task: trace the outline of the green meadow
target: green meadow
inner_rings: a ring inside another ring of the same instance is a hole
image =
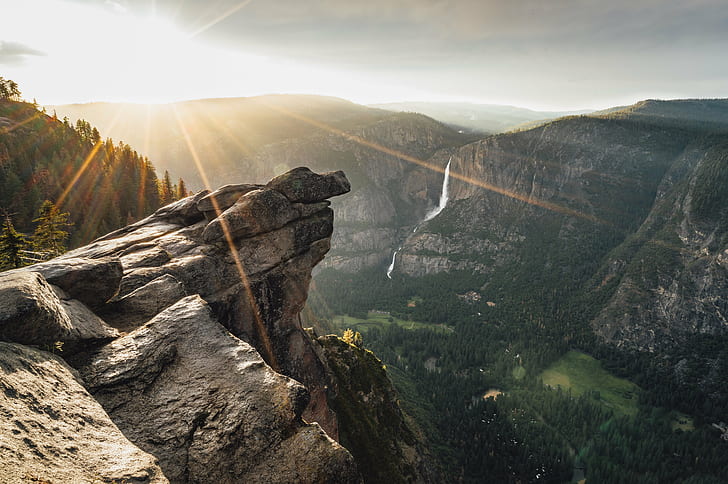
[[[640,389],[637,385],[625,379],[616,377],[604,369],[599,361],[588,355],[575,351],[570,351],[540,374],[544,384],[557,388],[570,389],[573,395],[577,396],[587,392],[596,392],[601,403],[612,409],[618,414],[633,415],[637,414],[637,395]]]
[[[336,315],[332,318],[332,322],[335,327],[341,331],[350,328],[363,334],[373,328],[382,328],[386,326],[394,324],[408,330],[419,329],[428,329],[439,332],[452,332],[452,329],[442,324],[436,324],[424,323],[408,320],[403,320],[384,313],[374,312],[369,311],[366,319],[357,318],[346,315]]]

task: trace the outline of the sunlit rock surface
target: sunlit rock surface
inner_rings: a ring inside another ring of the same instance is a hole
[[[141,456],[150,455],[158,459],[164,476],[172,482],[357,482],[361,481],[351,454],[334,440],[338,438],[337,420],[328,400],[331,376],[300,325],[299,315],[307,296],[312,269],[329,249],[334,217],[326,198],[348,192],[349,184],[342,172],[320,175],[299,168],[271,182],[268,187],[245,185],[229,186],[212,193],[202,192],[162,208],[151,216],[61,256],[35,271],[19,270],[0,290],[2,339],[57,348],[54,343],[74,339],[68,337],[81,322],[102,324],[111,334],[106,338],[80,338],[73,351],[60,354],[81,373],[84,383]],[[14,297],[29,301],[27,309],[18,312]],[[137,481],[152,482],[162,474],[150,472]],[[65,384],[55,390],[61,398],[70,398]],[[94,291],[79,291],[83,283],[95,281]],[[52,278],[60,287],[49,286],[43,275]],[[16,335],[38,333],[37,337],[20,338]],[[29,432],[38,437],[43,430],[32,428]],[[11,404],[3,404],[1,411],[8,413]],[[26,394],[22,400],[39,398]],[[24,323],[30,330],[18,329]]]
[[[158,465],[155,457],[141,450],[129,441],[100,405],[86,390],[75,372],[57,355],[17,344],[0,342],[0,417],[2,424],[0,431],[0,482],[7,483],[45,482],[62,483],[128,482],[162,484],[168,482]]]
[[[205,482],[226,483],[251,482],[352,482],[356,473],[353,461],[348,452],[323,433],[317,424],[304,424],[300,417],[309,400],[308,392],[301,384],[272,370],[251,346],[235,337],[216,321],[209,306],[197,295],[183,298],[139,328],[105,346],[80,367],[81,374],[89,389],[132,442],[158,458],[165,475],[173,482]]]

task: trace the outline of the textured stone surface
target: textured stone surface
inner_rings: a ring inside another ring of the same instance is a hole
[[[358,482],[360,478],[350,453],[330,438],[338,439],[338,422],[328,399],[331,376],[300,324],[299,315],[307,296],[312,269],[329,250],[334,214],[322,197],[309,203],[292,202],[275,190],[266,188],[249,191],[236,200],[220,217],[209,222],[197,206],[207,194],[199,194],[166,206],[147,218],[68,253],[48,263],[70,281],[86,268],[111,263],[124,270],[109,302],[110,289],[87,294],[88,307],[57,287],[48,285],[40,274],[20,269],[15,277],[32,282],[51,308],[46,311],[50,318],[62,318],[67,334],[88,338],[89,327],[103,328],[103,336],[65,356],[80,372],[113,421],[135,445],[159,459],[165,476],[173,482]],[[33,315],[29,324],[37,326],[43,319]],[[225,219],[230,230],[225,236],[220,219]],[[318,190],[317,198],[337,191]],[[127,333],[119,335],[105,321]],[[63,284],[70,291],[79,289],[75,284]],[[29,338],[26,343],[39,344],[39,338]]]
[[[87,345],[92,345],[111,340],[119,336],[118,331],[110,326],[102,319],[81,302],[75,299],[71,299],[59,288],[53,287],[60,300],[62,306],[69,318],[71,325],[71,330],[70,335],[64,341],[71,344],[63,349],[70,350],[82,349]]]
[[[199,211],[208,214],[210,219],[214,219],[217,215],[216,210],[222,212],[230,207],[243,195],[251,191],[262,188],[262,185],[248,184],[232,184],[221,187],[205,196],[198,201],[196,206]]]
[[[0,342],[0,418],[2,422],[0,433],[0,482],[7,483],[45,482],[50,483],[93,483],[104,482],[160,484],[168,482],[154,458],[130,443],[101,407],[84,388],[74,371],[58,357],[49,353],[14,344]]]
[[[69,338],[72,330],[70,318],[63,308],[58,297],[40,273],[20,271],[0,273],[0,339],[26,344],[48,345],[58,341],[63,341]]]
[[[225,226],[232,238],[247,237],[271,231],[283,226],[299,216],[288,200],[280,193],[274,190],[263,189],[251,191],[242,196],[236,203],[207,225],[204,230],[203,237],[206,243],[212,243],[220,241],[225,242]]]
[[[77,299],[90,306],[99,306],[109,300],[117,293],[122,274],[122,264],[118,258],[59,258],[50,261],[33,265],[23,269],[41,273],[49,283],[60,287],[71,297]]]
[[[101,343],[118,336],[118,332],[109,326],[80,301],[71,298],[61,289],[48,284],[40,273],[20,270],[0,273],[0,339],[25,344],[52,347],[58,342],[66,344],[64,350],[72,352],[82,349],[86,346]]]
[[[125,330],[139,326],[144,323],[163,310],[175,303],[186,295],[183,285],[173,276],[169,274],[165,274],[136,289],[129,294],[105,306],[101,313],[107,322],[118,329]]]
[[[308,393],[300,384],[273,371],[251,346],[233,336],[215,320],[206,303],[198,296],[190,296],[165,310],[144,326],[102,348],[80,371],[88,387],[132,442],[159,458],[161,467],[171,482],[357,482],[355,466],[349,453],[327,437],[314,426],[304,424],[300,417],[308,402]]]
[[[300,167],[294,169],[271,180],[266,186],[279,192],[286,196],[292,202],[299,202],[310,203],[319,201],[349,192],[351,187],[346,177],[342,171],[331,172],[322,174],[316,174],[309,169],[304,167]]]

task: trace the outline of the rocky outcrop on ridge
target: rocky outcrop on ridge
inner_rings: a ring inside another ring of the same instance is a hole
[[[334,216],[325,199],[349,191],[349,183],[341,172],[318,175],[302,167],[277,178],[267,185],[230,185],[212,193],[203,192],[166,206],[151,216],[46,263],[0,275],[0,338],[10,342],[0,347],[0,382],[4,388],[0,410],[18,429],[0,430],[0,460],[14,480],[150,482],[360,482],[359,474],[351,454],[331,438],[338,438],[337,421],[330,405],[331,376],[299,322],[313,268],[328,251]],[[59,351],[73,369],[46,350]],[[52,372],[53,376],[41,383],[36,377]],[[43,414],[33,422],[27,419],[34,413]],[[14,343],[40,346],[37,350]],[[54,473],[68,462],[64,473]]]

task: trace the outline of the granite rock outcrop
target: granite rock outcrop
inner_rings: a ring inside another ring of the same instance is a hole
[[[94,482],[99,479],[123,482],[361,482],[352,454],[338,443],[337,418],[330,405],[332,376],[313,348],[313,342],[300,325],[299,313],[305,304],[312,270],[329,249],[334,217],[326,198],[348,192],[350,187],[342,171],[320,175],[298,168],[266,185],[230,185],[211,193],[205,191],[162,208],[152,215],[49,262],[0,275],[0,338],[5,341],[0,356],[15,360],[2,366],[0,382],[5,390],[0,409],[8,418],[20,418],[20,427],[1,431],[0,462],[21,462],[26,454],[35,456],[12,470],[20,483],[25,476],[52,481],[55,470],[72,461],[60,476],[70,482]],[[77,439],[92,442],[99,431],[108,434],[96,446],[67,444],[71,425],[87,425]],[[36,411],[34,405],[57,423],[25,424],[22,416]],[[35,382],[21,392],[22,382],[53,370],[55,383]]]

